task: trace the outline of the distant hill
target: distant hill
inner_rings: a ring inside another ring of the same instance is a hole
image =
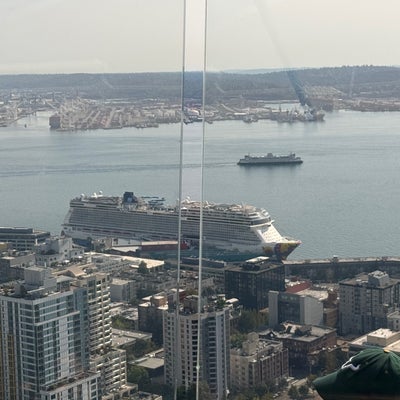
[[[32,75],[0,75],[0,93],[6,94],[15,91],[52,92],[62,92],[67,94],[96,99],[116,98],[137,99],[168,99],[172,101],[179,100],[181,73],[143,73],[121,74],[54,74]],[[313,68],[296,70],[296,75],[303,86],[315,93],[320,91],[331,96],[344,97],[348,96],[368,98],[400,98],[400,68],[383,66],[345,66],[332,68]],[[262,100],[271,101],[296,100],[296,95],[285,71],[280,70],[274,71],[253,70],[251,71],[228,71],[217,73],[211,72],[207,74],[207,101],[211,103],[228,99],[241,98],[248,100]],[[200,102],[202,94],[202,72],[187,72],[185,78],[185,98]]]

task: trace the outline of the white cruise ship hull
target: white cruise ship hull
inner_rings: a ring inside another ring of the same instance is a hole
[[[70,208],[63,225],[63,233],[76,241],[83,242],[108,237],[141,241],[152,240],[177,240],[178,226],[178,208],[150,205],[140,198],[135,198],[134,203],[125,201],[125,193],[124,198],[116,197],[94,196],[88,197],[84,196],[71,200]],[[269,214],[263,209],[245,205],[230,205],[203,203],[203,244],[205,249],[213,249],[217,252],[229,254],[231,259],[236,254],[238,259],[248,256],[265,255],[283,260],[299,245],[301,241],[281,236],[274,226]],[[195,246],[199,243],[199,235],[200,203],[187,200],[181,204],[182,224],[182,239]]]

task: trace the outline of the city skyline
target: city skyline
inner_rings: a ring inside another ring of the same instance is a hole
[[[0,6],[0,21],[8,39],[2,43],[2,62],[0,74],[96,72],[98,73],[180,71],[182,62],[182,20],[183,0],[150,0],[145,2],[121,0],[111,2],[88,0],[84,2],[59,0],[14,1],[4,0]],[[396,20],[400,5],[393,0],[358,2],[351,3],[341,0],[326,3],[323,8],[317,0],[307,0],[300,3],[294,1],[258,0],[247,1],[241,0],[208,0],[208,15],[207,69],[212,70],[335,66],[346,65],[400,65],[400,57],[394,50],[400,29]],[[187,37],[186,70],[199,70],[203,67],[204,0],[187,1]]]

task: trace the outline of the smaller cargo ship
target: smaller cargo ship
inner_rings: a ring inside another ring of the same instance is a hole
[[[243,159],[242,157],[237,164],[242,165],[272,165],[295,164],[300,164],[304,161],[299,157],[294,154],[296,153],[290,153],[287,155],[275,155],[271,153],[266,154],[268,155],[258,156],[245,155]]]

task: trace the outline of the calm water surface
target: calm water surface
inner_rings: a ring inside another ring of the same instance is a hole
[[[321,123],[279,124],[273,121],[261,121],[251,124],[229,121],[207,125],[205,142],[204,197],[210,201],[230,203],[246,203],[266,208],[275,220],[275,225],[281,233],[300,239],[303,244],[291,255],[293,259],[328,257],[333,255],[363,257],[396,256],[400,254],[399,206],[400,196],[399,174],[400,168],[400,113],[362,113],[342,111],[326,115],[326,121]],[[158,128],[141,130],[133,128],[64,133],[49,131],[47,113],[17,121],[12,127],[0,128],[0,226],[27,226],[59,233],[70,199],[82,193],[88,194],[101,190],[105,194],[120,195],[127,189],[140,195],[163,195],[170,204],[178,198],[179,125],[162,125]],[[196,200],[200,198],[201,124],[185,125],[183,194]],[[245,154],[287,153],[291,151],[296,152],[304,161],[303,165],[271,167],[242,167],[235,163]]]

